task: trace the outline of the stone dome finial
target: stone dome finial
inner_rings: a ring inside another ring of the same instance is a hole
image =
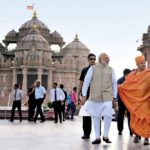
[[[76,34],[75,37],[74,41],[79,41],[78,34]]]
[[[35,10],[33,12],[33,18],[37,18],[37,14]]]

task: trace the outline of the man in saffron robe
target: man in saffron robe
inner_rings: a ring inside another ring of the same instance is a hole
[[[123,84],[119,85],[118,88],[119,94],[130,113],[131,118],[131,122],[130,123],[132,131],[136,134],[134,141],[134,143],[139,143],[140,138],[139,137],[141,136],[145,138],[144,143],[144,145],[149,145],[149,141],[148,139],[150,136],[150,69],[146,69],[145,58],[144,56],[139,56],[135,58],[136,66],[137,64],[137,69],[133,70],[128,76]]]

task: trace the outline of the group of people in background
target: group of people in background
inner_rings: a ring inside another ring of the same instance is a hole
[[[33,83],[31,88],[29,88],[28,93],[27,93],[29,97],[28,104],[28,121],[32,121],[36,122],[39,114],[40,114],[41,120],[41,122],[44,122],[45,120],[45,118],[43,114],[42,107],[43,102],[46,96],[46,92],[45,88],[41,85],[40,81],[37,80],[37,81]],[[22,90],[19,89],[19,84],[15,84],[14,86],[14,90],[12,92],[11,98],[13,101],[11,113],[11,116],[10,121],[13,122],[14,120],[15,109],[17,108],[18,110],[20,122],[22,122],[22,117],[21,102],[23,98],[23,94]],[[36,109],[36,113],[35,111]]]
[[[58,117],[61,124],[63,120],[64,122],[66,118],[66,114],[70,114],[71,117],[68,116],[67,119],[69,119],[69,117],[72,121],[74,118],[75,113],[76,109],[76,95],[77,89],[75,86],[67,95],[67,93],[64,89],[64,85],[62,84],[61,83],[59,87],[58,86],[57,82],[53,83],[52,89],[50,91],[49,97],[51,104],[51,106],[54,110],[54,123],[58,123]],[[28,109],[28,121],[33,121],[36,123],[37,120],[39,115],[40,115],[40,122],[44,122],[45,121],[45,117],[43,113],[42,106],[43,103],[46,96],[46,92],[45,88],[41,85],[40,81],[36,80],[38,81],[33,82],[32,87],[28,89],[28,90],[27,94],[29,98],[27,103]],[[15,109],[17,108],[18,110],[20,122],[22,122],[22,117],[21,102],[23,98],[23,94],[22,90],[19,89],[19,84],[15,84],[14,86],[14,90],[12,92],[12,98],[13,102],[10,121],[13,122],[14,120]],[[66,107],[67,105],[67,109]]]
[[[98,64],[95,63],[96,59],[96,55],[92,53],[88,55],[89,66],[85,67],[82,71],[79,79],[79,83],[78,88],[74,87],[68,94],[64,89],[64,85],[60,83],[59,88],[57,82],[53,83],[53,87],[50,91],[49,99],[51,100],[54,111],[54,123],[58,123],[58,119],[61,124],[67,118],[67,114],[71,111],[71,120],[75,119],[74,118],[77,103],[82,105],[79,115],[83,116],[82,126],[83,130],[83,134],[82,139],[88,139],[90,138],[92,123],[95,134],[95,139],[91,144],[100,144],[102,140],[107,143],[113,143],[109,138],[109,132],[112,120],[112,108],[116,108],[118,103],[117,127],[118,131],[118,135],[122,135],[123,129],[123,124],[125,112],[127,112],[129,130],[129,134],[132,136],[135,134],[134,143],[139,143],[142,136],[144,139],[144,145],[149,145],[150,129],[150,88],[150,70],[146,69],[145,58],[144,56],[139,56],[135,58],[137,69],[131,70],[126,68],[123,72],[123,75],[120,79],[116,80],[115,72],[113,68],[109,66],[110,57],[105,53],[101,53],[98,58]],[[29,111],[28,120],[36,122],[39,114],[41,118],[41,122],[45,122],[45,118],[41,107],[46,96],[46,91],[44,87],[40,84],[40,81],[36,81],[28,91],[29,100],[28,103]],[[14,87],[14,91],[12,92],[13,98],[13,102],[10,121],[14,121],[14,116],[15,108],[18,108],[20,123],[22,120],[21,105],[21,101],[23,97],[22,91],[19,89],[19,85],[15,83]],[[101,122],[103,116],[104,122],[104,127],[103,136],[101,139]]]

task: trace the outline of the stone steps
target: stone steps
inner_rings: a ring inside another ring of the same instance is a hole
[[[0,107],[0,119],[10,119],[11,113],[11,107],[5,107],[4,109],[4,106],[2,110]],[[45,110],[44,113],[45,118],[48,119],[53,119],[54,117],[53,118],[54,115],[53,110]],[[28,110],[23,108],[22,109],[22,118],[24,119],[28,119]],[[15,119],[19,119],[18,111],[16,108],[15,113]]]
[[[0,107],[0,119],[10,119],[11,115],[11,108],[13,107],[9,106],[2,106],[4,107]],[[44,110],[43,112],[46,120],[53,120],[54,118],[54,114],[53,109],[49,109],[51,110]],[[22,107],[22,117],[24,120],[28,119],[28,111],[27,107]],[[19,119],[18,111],[16,108],[15,113],[15,119]],[[77,116],[79,111],[79,109],[76,109],[75,116]]]

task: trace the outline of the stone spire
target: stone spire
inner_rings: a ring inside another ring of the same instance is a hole
[[[37,13],[34,9],[33,13],[33,17],[31,18],[37,18]]]
[[[79,41],[78,33],[77,35],[76,33],[74,41]]]

